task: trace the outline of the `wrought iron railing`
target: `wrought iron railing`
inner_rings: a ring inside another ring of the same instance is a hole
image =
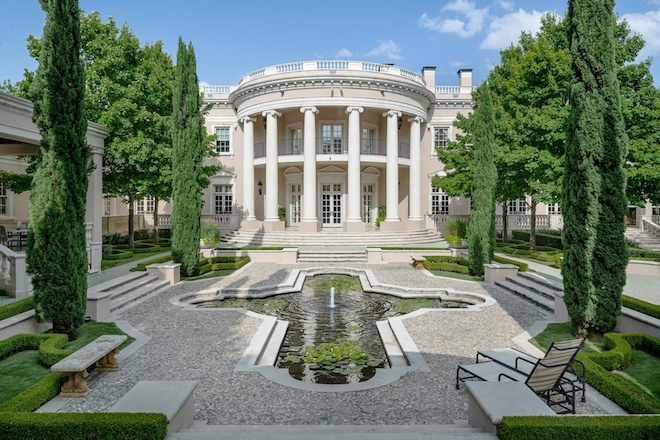
[[[317,154],[327,154],[331,155],[340,154],[348,154],[348,144],[346,140],[342,138],[317,138],[315,147]],[[387,141],[383,139],[360,139],[360,154],[368,155],[387,156]],[[278,156],[300,155],[304,154],[303,140],[299,139],[280,139],[278,142]],[[259,142],[254,144],[254,158],[262,158],[266,157],[266,142]],[[403,158],[410,158],[410,146],[408,143],[398,142],[398,157]]]

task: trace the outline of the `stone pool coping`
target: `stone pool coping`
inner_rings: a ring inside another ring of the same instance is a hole
[[[181,294],[170,298],[169,303],[189,311],[209,313],[220,313],[228,311],[237,311],[252,317],[262,319],[262,323],[254,335],[234,370],[243,372],[252,371],[258,372],[266,378],[281,385],[300,390],[327,392],[346,392],[368,390],[393,383],[408,373],[431,373],[420,351],[403,324],[403,320],[416,317],[426,313],[474,313],[497,302],[494,298],[482,294],[463,292],[448,288],[415,288],[379,283],[373,271],[366,269],[358,269],[342,267],[320,267],[316,268],[294,269],[285,282],[271,285],[247,288],[208,289],[197,292]],[[197,308],[196,303],[229,297],[246,298],[263,298],[283,294],[300,292],[307,277],[312,277],[318,275],[337,275],[358,276],[365,292],[391,295],[401,298],[436,298],[456,301],[480,300],[480,302],[461,309],[424,308],[405,315],[389,318],[376,324],[391,367],[376,369],[375,376],[364,382],[348,384],[320,384],[299,381],[290,376],[287,369],[275,367],[278,351],[283,341],[288,323],[271,316],[255,313],[242,308]]]

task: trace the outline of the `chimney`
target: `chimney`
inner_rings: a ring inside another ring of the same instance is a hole
[[[468,93],[468,94],[472,92],[472,69],[461,69],[457,71],[458,75],[458,80],[460,89],[460,93]]]
[[[434,66],[423,66],[422,71],[423,77],[426,84],[427,88],[432,89],[436,88],[435,87],[435,83],[436,67]]]

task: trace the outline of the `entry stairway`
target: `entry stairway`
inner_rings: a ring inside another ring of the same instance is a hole
[[[563,296],[563,285],[562,280],[547,274],[527,272],[519,272],[516,276],[506,278],[506,280],[498,281],[494,281],[496,285],[529,301],[541,308],[550,312],[554,312],[555,304],[555,295]]]
[[[88,287],[88,296],[99,294],[110,294],[110,312],[115,313],[124,311],[134,305],[139,301],[148,297],[166,287],[169,286],[169,282],[165,280],[160,280],[155,276],[149,276],[147,272],[138,271],[130,273],[100,284]]]
[[[362,247],[350,248],[343,247],[337,250],[331,250],[326,247],[299,247],[298,251],[297,262],[302,263],[367,263],[368,260],[367,255],[366,248]]]
[[[166,435],[166,440],[227,440],[231,439],[256,440],[300,440],[313,438],[327,440],[411,440],[428,439],[443,440],[458,439],[497,440],[496,436],[485,432],[478,428],[473,428],[465,421],[455,421],[454,425],[207,425],[202,422],[196,422],[188,429]]]
[[[442,240],[441,236],[436,231],[426,230],[393,232],[369,231],[361,233],[325,230],[314,233],[303,233],[293,230],[272,232],[236,230],[222,235],[221,242],[229,245],[242,246],[355,246],[399,246],[436,244]]]
[[[651,234],[640,229],[630,227],[625,230],[625,236],[631,241],[635,242],[638,246],[646,249],[655,250],[660,250],[660,238],[656,237]]]

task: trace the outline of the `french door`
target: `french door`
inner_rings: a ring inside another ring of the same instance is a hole
[[[341,226],[342,220],[342,184],[336,183],[331,184],[322,184],[321,199],[321,209],[322,225],[325,227]]]

